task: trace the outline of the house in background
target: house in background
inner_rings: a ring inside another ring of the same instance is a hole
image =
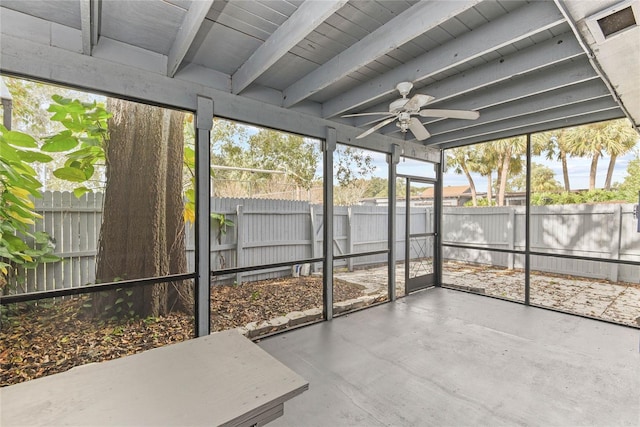
[[[442,206],[464,206],[465,203],[472,200],[471,189],[469,185],[462,185],[458,186],[447,186],[443,187],[442,202]],[[421,198],[428,201],[427,205],[433,205],[434,195],[434,187],[430,187],[421,193]]]

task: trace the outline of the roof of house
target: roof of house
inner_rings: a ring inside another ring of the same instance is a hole
[[[443,198],[448,198],[457,197],[465,195],[471,196],[471,189],[469,185],[462,185],[460,186],[447,186],[443,187]],[[429,186],[421,195],[422,197],[427,198],[434,198],[434,188]]]

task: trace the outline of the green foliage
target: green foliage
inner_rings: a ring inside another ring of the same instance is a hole
[[[365,178],[371,175],[375,170],[372,157],[361,150],[346,146],[342,146],[335,150],[334,159],[335,164],[334,169],[335,177],[340,185],[347,186],[356,180],[361,178]]]
[[[52,95],[53,102],[49,107],[48,111],[54,113],[50,121],[59,122],[66,130],[46,138],[40,150],[46,152],[63,152],[67,155],[64,166],[53,171],[54,176],[60,179],[77,183],[83,183],[91,179],[95,172],[95,166],[105,163],[105,147],[108,140],[108,129],[107,124],[111,114],[107,112],[103,104],[95,102],[83,102],[79,100],[74,100],[57,95]],[[79,197],[90,190],[85,186],[79,186],[74,189],[74,194]]]
[[[574,204],[597,203],[601,203],[615,201],[615,202],[624,201],[623,195],[618,191],[597,189],[588,191],[578,192],[547,192],[535,193],[531,195],[531,205],[555,205]]]
[[[20,281],[16,274],[19,266],[25,268],[33,268],[40,263],[60,260],[52,254],[53,248],[48,234],[41,232],[31,232],[31,228],[41,216],[35,212],[32,197],[40,197],[40,191],[41,184],[37,178],[37,173],[30,164],[37,162],[46,162],[51,161],[51,157],[36,152],[38,145],[34,138],[24,133],[16,131],[10,131],[0,124],[0,287],[7,285],[9,276],[14,276]]]
[[[103,291],[98,294],[103,297],[108,296],[111,292],[115,292],[117,297],[115,299],[112,304],[107,304],[102,307],[102,314],[100,318],[114,320],[123,318],[132,320],[138,318],[138,317],[134,309],[134,290],[131,288],[118,288],[113,291]],[[95,301],[95,296],[92,294],[86,297],[86,302],[81,306],[88,312],[94,307]],[[120,278],[115,278],[114,281],[123,280]]]
[[[479,198],[478,197],[476,206],[478,207],[482,207],[495,206],[496,204],[494,200],[490,201],[486,198]],[[464,206],[473,206],[473,202],[470,200],[465,203]]]
[[[631,203],[637,203],[638,197],[638,191],[640,191],[640,151],[636,151],[636,157],[629,162],[627,166],[627,174],[618,189],[622,197],[627,201]]]
[[[228,227],[233,227],[234,223],[230,220],[226,218],[225,214],[214,213],[210,214],[212,220],[218,231],[217,234],[217,240],[219,244],[221,244],[222,236],[226,234]]]
[[[388,180],[384,178],[376,177],[371,177],[367,182],[367,186],[363,197],[368,198],[380,198],[388,196]]]
[[[32,197],[40,197],[41,182],[31,164],[36,163],[49,163],[54,159],[46,153],[65,153],[67,159],[64,166],[53,171],[54,176],[64,180],[81,183],[90,179],[95,171],[95,165],[104,162],[104,145],[107,138],[107,121],[110,116],[101,104],[94,102],[88,103],[53,95],[53,102],[47,111],[54,113],[50,121],[61,123],[64,130],[47,137],[40,143],[32,136],[25,133],[0,127],[0,287],[8,283],[8,277],[14,276],[19,283],[22,279],[17,273],[19,268],[35,268],[39,263],[60,261],[53,253],[53,247],[50,237],[47,233],[30,231],[41,216],[35,212]],[[88,190],[85,186],[78,186],[73,193],[78,197]]]
[[[531,178],[531,186],[532,192],[556,192],[562,189],[560,183],[555,179],[555,175],[552,169],[545,165],[534,162],[532,163]],[[525,191],[526,187],[526,170],[521,170],[518,174],[511,176],[507,183],[506,192]]]
[[[247,165],[253,168],[284,171],[287,178],[294,182],[297,186],[307,190],[311,188],[311,184],[316,176],[317,166],[321,157],[318,144],[299,136],[267,129],[262,129],[256,134],[250,136],[248,140]],[[262,176],[258,173],[256,178],[271,178],[271,175]]]

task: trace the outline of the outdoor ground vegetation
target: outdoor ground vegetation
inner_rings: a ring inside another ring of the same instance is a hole
[[[89,298],[85,296],[3,307],[0,331],[0,386],[5,386],[65,371],[75,366],[118,358],[154,348],[194,338],[194,315],[181,311],[173,312],[160,316],[102,319],[97,319],[89,315],[84,308]],[[211,287],[211,332],[241,327],[251,322],[261,322],[292,312],[322,307],[322,278],[318,276],[273,279],[236,285],[217,285]],[[362,296],[363,286],[341,280],[334,280],[334,297],[337,302]]]

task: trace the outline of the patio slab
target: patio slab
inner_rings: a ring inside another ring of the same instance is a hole
[[[605,280],[585,279],[533,273],[531,277],[531,303],[582,315],[591,316],[634,326],[640,325],[640,284],[614,283]],[[443,284],[453,287],[517,301],[524,301],[524,271],[503,269],[452,262],[446,262],[443,273]],[[387,294],[387,266],[383,266],[354,272],[335,272],[334,277],[350,282],[365,286],[367,295],[378,296]],[[396,296],[404,296],[404,265],[399,264],[396,269]]]
[[[283,417],[273,422],[274,427],[300,426],[477,426],[525,425],[530,426],[569,426],[574,425],[607,426],[639,425],[640,421],[640,368],[638,349],[638,331],[620,326],[441,288],[416,293],[396,301],[261,340],[260,346],[310,383],[309,391],[291,401]]]

